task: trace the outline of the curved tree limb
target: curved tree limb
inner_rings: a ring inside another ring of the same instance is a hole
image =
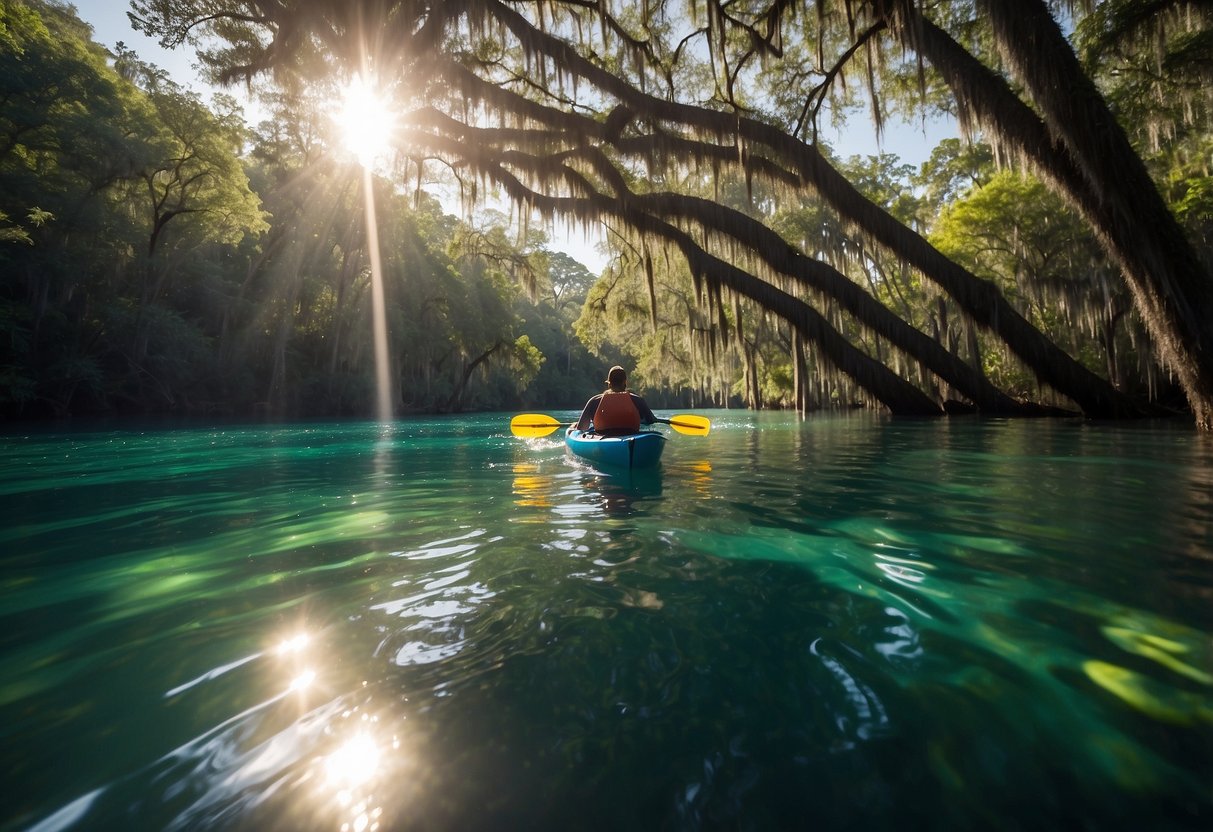
[[[806,339],[816,344],[824,357],[897,415],[939,415],[942,411],[934,401],[880,363],[861,352],[807,303],[709,253],[685,231],[643,210],[644,197],[627,191],[611,196],[597,192],[584,177],[561,162],[529,156],[518,151],[497,154],[479,143],[453,141],[430,133],[414,134],[414,142],[433,142],[439,152],[460,153],[469,165],[496,181],[516,202],[548,215],[561,214],[579,217],[586,222],[609,217],[643,235],[673,244],[686,259],[694,275],[750,299],[788,321]],[[507,166],[519,165],[541,181],[558,176],[581,195],[558,197],[540,193],[524,184]]]
[[[507,9],[498,18],[528,49],[548,56],[655,122],[676,122],[716,136],[737,136],[739,140],[764,145],[777,153],[840,214],[907,261],[947,293],[975,323],[996,333],[1038,378],[1075,402],[1088,417],[1119,417],[1142,415],[1142,411],[1133,401],[1072,358],[1020,315],[989,281],[983,281],[949,259],[882,208],[866,198],[813,147],[771,126],[748,118],[676,102],[656,100],[588,61],[565,42],[535,30],[524,19]],[[482,0],[491,7],[495,0]]]

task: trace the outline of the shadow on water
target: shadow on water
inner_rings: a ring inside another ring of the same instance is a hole
[[[661,498],[663,490],[663,469],[659,466],[635,470],[606,468],[581,471],[580,483],[590,497],[598,500],[604,515],[618,518],[645,511],[646,503]]]

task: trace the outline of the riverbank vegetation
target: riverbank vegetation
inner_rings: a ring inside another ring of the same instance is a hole
[[[102,412],[287,417],[370,415],[374,393],[370,263],[359,162],[340,143],[341,91],[358,72],[377,83],[395,122],[393,157],[373,177],[390,344],[392,400],[397,413],[578,406],[612,362],[635,367],[632,380],[656,406],[883,407],[895,413],[971,412],[1126,417],[1186,411],[1204,428],[1213,420],[1213,193],[1207,48],[1211,19],[1200,4],[1099,2],[1084,11],[1036,0],[755,3],[430,3],[141,0],[133,4],[138,25],[172,43],[191,43],[217,80],[256,83],[265,117],[251,126],[230,97],[205,101],[123,48],[108,54],[68,7],[51,0],[0,0],[0,415],[14,419]],[[816,140],[822,119],[843,116],[867,125],[870,114],[958,119],[967,138],[944,140],[918,169],[891,155],[853,156]],[[545,221],[585,227],[604,239],[608,264],[598,276],[553,246]]]

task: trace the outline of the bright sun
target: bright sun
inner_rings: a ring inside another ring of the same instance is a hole
[[[394,116],[385,96],[371,83],[367,83],[360,75],[356,75],[344,91],[341,110],[335,117],[345,148],[354,155],[363,166],[370,168],[387,157],[391,147],[392,132],[394,127]]]

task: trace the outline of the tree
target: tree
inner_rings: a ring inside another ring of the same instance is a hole
[[[51,1],[0,2],[0,322],[0,415],[42,416],[106,410],[205,412],[276,416],[365,414],[373,394],[374,364],[369,322],[370,283],[359,171],[343,153],[330,116],[333,85],[281,89],[272,100],[271,118],[251,135],[231,101],[219,97],[207,106],[123,47],[108,55],[69,8]],[[506,233],[504,217],[472,229],[418,188],[407,193],[379,176],[375,188],[391,327],[395,401],[401,411],[510,407],[547,367],[549,346],[564,368],[547,382],[554,400],[566,406],[570,388],[579,396],[602,371],[576,341],[567,337],[589,272],[564,260],[553,271],[545,237],[536,231],[520,241]],[[566,306],[542,310],[525,300],[520,284],[547,292],[553,274]],[[527,328],[536,319],[564,337],[559,342]],[[474,251],[462,242],[478,237],[490,243]]]
[[[716,172],[726,168],[796,188],[811,186],[836,212],[943,289],[970,319],[997,335],[1041,379],[1093,415],[1124,415],[1143,412],[1024,319],[995,288],[946,258],[896,218],[864,197],[814,148],[764,114],[762,92],[749,84],[756,61],[801,60],[788,68],[810,74],[811,28],[789,25],[796,6],[780,2],[745,10],[710,1],[701,17],[679,18],[662,3],[649,3],[641,14],[612,14],[608,7],[557,3],[514,5],[485,0],[460,4],[349,4],[309,0],[306,14],[281,15],[274,2],[208,3],[204,13],[178,0],[135,2],[138,19],[150,30],[178,40],[198,27],[215,32],[232,46],[206,55],[220,76],[233,79],[268,70],[312,70],[315,55],[326,51],[353,69],[365,58],[429,81],[417,94],[442,108],[415,110],[408,138],[419,156],[434,155],[493,181],[519,203],[593,223],[605,218],[670,242],[683,232],[636,205],[634,182],[655,183],[670,168]],[[983,0],[978,6],[993,24],[983,34],[1003,52],[1041,117],[1007,83],[911,0],[883,0],[873,3],[818,0],[819,44],[850,42],[834,67],[822,67],[827,91],[850,61],[878,67],[882,37],[912,51],[950,91],[966,124],[982,126],[1033,165],[1075,204],[1133,287],[1138,311],[1149,325],[1159,352],[1178,375],[1201,427],[1211,425],[1208,350],[1201,353],[1208,281],[1164,205],[1154,226],[1133,221],[1132,200],[1158,193],[1041,1]],[[692,269],[711,291],[744,292],[789,313],[793,307],[759,274],[715,268],[722,259],[710,254]],[[973,19],[967,2],[933,6],[944,25]],[[499,116],[501,127],[482,128],[476,114],[485,109]],[[701,41],[712,61],[699,63],[689,41]],[[865,371],[866,363],[857,357],[849,369]],[[693,248],[674,243],[688,257]]]
[[[59,3],[0,1],[0,212],[25,219],[18,233],[25,244],[0,246],[0,290],[13,336],[0,349],[0,361],[9,392],[0,396],[18,409],[35,406],[66,414],[79,394],[103,399],[103,366],[108,359],[101,336],[112,313],[119,311],[108,293],[120,277],[134,229],[115,209],[114,189],[148,151],[137,93],[108,66],[105,53],[89,39],[87,27]]]
[[[1075,355],[1088,355],[1092,364],[1102,363],[1110,380],[1119,381],[1128,375],[1117,345],[1117,334],[1131,301],[1087,226],[1038,180],[1004,170],[946,207],[934,227],[931,240],[942,252],[997,283],[1021,313]],[[1015,382],[1003,377],[1002,384],[1025,395],[1027,378]]]
[[[197,96],[164,77],[164,73],[139,61],[132,52],[119,48],[115,67],[126,77],[143,83],[154,131],[147,137],[153,151],[133,172],[130,200],[142,206],[146,231],[145,264],[141,275],[133,363],[140,368],[147,357],[150,339],[146,311],[161,298],[170,279],[179,272],[184,259],[203,244],[236,245],[247,235],[258,236],[268,228],[257,196],[249,188],[248,179],[239,158],[245,134],[242,116],[231,98],[220,102],[226,108],[216,113],[202,104]]]
[[[551,288],[551,303],[558,309],[572,300],[579,298],[583,300],[596,278],[587,267],[564,252],[552,251],[547,253],[548,259],[548,282]]]
[[[999,51],[1024,88],[1032,106],[1020,98],[1005,79],[995,74],[921,13],[911,0],[887,0],[875,6],[878,17],[903,43],[917,51],[944,77],[967,121],[977,125],[1032,166],[1083,215],[1132,290],[1135,305],[1150,332],[1156,349],[1180,382],[1200,428],[1213,430],[1213,353],[1204,346],[1213,342],[1213,279],[1161,198],[1144,165],[1089,76],[1083,72],[1074,52],[1042,0],[979,0],[977,7],[988,21]]]

